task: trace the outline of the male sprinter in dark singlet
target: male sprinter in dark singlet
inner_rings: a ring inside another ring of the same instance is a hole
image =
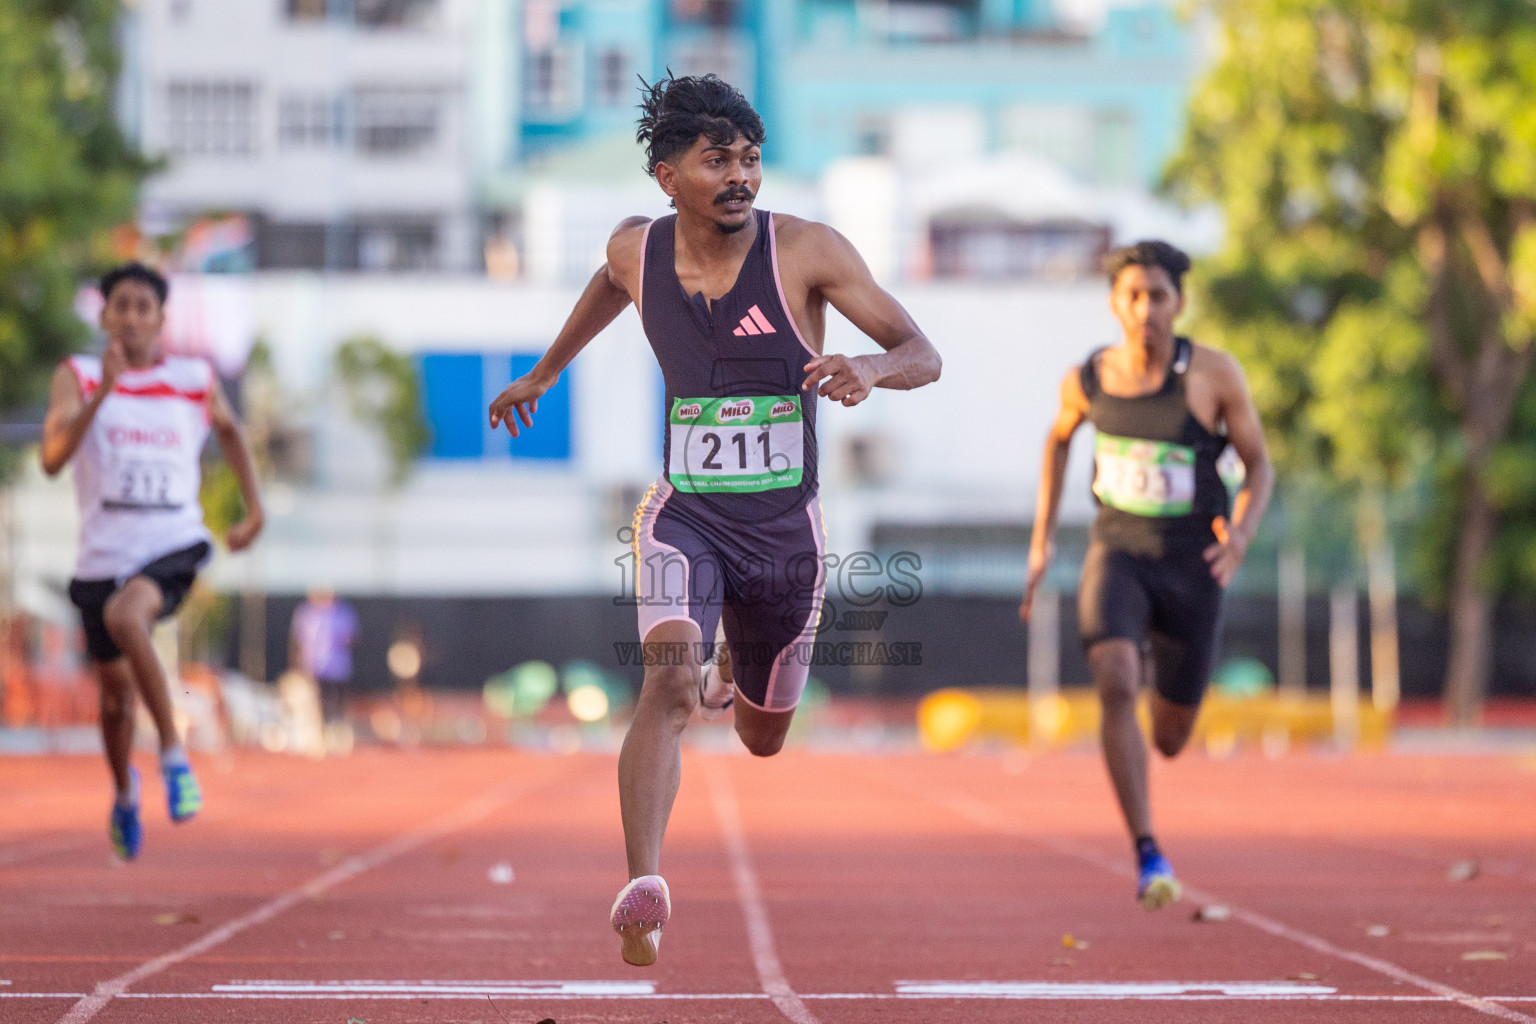
[[[638,217],[622,221],[609,240],[606,265],[595,274],[553,345],[530,374],[513,382],[490,406],[490,424],[530,427],[538,399],[586,344],[633,300],[664,376],[666,396],[665,471],[636,510],[634,540],[640,632],[648,662],[637,707],[619,759],[620,796],[630,881],[617,896],[611,915],[627,963],[653,964],[671,901],[658,871],[663,837],[680,778],[680,735],[697,705],[719,711],[734,702],[736,732],[752,754],[769,757],[780,749],[806,680],[825,582],[823,529],[817,497],[816,395],[853,407],[878,387],[909,390],[938,379],[941,359],[901,306],[877,285],[852,245],[827,226],[752,208],[761,180],[762,120],[737,90],[714,76],[662,79],[646,94],[637,138],[647,145],[648,169],[678,212],[654,221]],[[821,354],[828,302],[886,351],[853,357]],[[712,639],[722,618],[730,659],[702,672],[704,639]]]
[[[1188,256],[1163,241],[1145,241],[1110,253],[1105,264],[1112,285],[1111,306],[1125,334],[1122,344],[1097,351],[1061,383],[1061,408],[1047,440],[1021,615],[1025,621],[1053,554],[1053,538],[1071,437],[1086,419],[1097,428],[1093,492],[1099,506],[1079,592],[1079,629],[1102,705],[1102,742],[1109,773],[1136,847],[1139,867],[1138,901],[1150,911],[1177,900],[1182,890],[1153,838],[1147,788],[1147,753],[1135,712],[1138,689],[1150,678],[1154,744],[1164,756],[1175,757],[1189,739],[1210,674],[1219,631],[1222,592],[1238,569],[1270,498],[1274,479],[1260,424],[1240,366],[1231,356],[1174,335],[1173,326],[1184,307],[1181,279],[1190,266]],[[1228,496],[1216,463],[1229,442],[1243,463],[1247,476],[1228,526]]]

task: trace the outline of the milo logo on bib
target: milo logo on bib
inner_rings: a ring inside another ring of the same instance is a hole
[[[669,416],[669,443],[668,478],[677,490],[693,493],[752,493],[799,486],[803,476],[803,414],[798,395],[674,399]]]
[[[1192,447],[1168,442],[1119,437],[1101,432],[1097,435],[1093,492],[1103,504],[1133,514],[1151,517],[1170,517],[1192,513],[1195,490],[1195,453]]]
[[[723,424],[737,422],[745,422],[751,418],[756,408],[755,404],[751,399],[745,400],[734,400],[726,404],[718,406],[715,412],[716,422]]]

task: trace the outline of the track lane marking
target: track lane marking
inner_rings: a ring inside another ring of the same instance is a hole
[[[1388,961],[1337,946],[1320,937],[1284,924],[1266,916],[1231,904],[1185,883],[1185,897],[1206,903],[1221,902],[1231,906],[1233,918],[1261,931],[1297,943],[1320,953],[1351,962],[1398,981],[1408,983],[1487,1015],[1522,1024],[1536,1024],[1536,1018],[1417,974]],[[1029,841],[1064,856],[1075,859],[1123,877],[1135,878],[1135,872],[1121,862],[1084,843],[1035,833],[992,806],[965,793],[946,789],[942,793],[915,783],[899,784],[884,776],[884,785],[916,794],[978,825]]]
[[[267,921],[295,905],[438,838],[483,819],[519,797],[563,777],[567,774],[551,768],[537,778],[498,786],[427,825],[402,834],[365,853],[351,857],[305,883],[212,930],[200,938],[111,979],[99,983],[60,1019],[58,1024],[83,1024],[91,1019],[113,999],[127,994],[127,988],[168,968],[219,945],[243,931]]]
[[[723,834],[740,903],[746,923],[754,964],[761,985],[783,1016],[796,1024],[821,1024],[789,985],[777,954],[760,885],[752,865],[736,796],[727,771],[706,756],[702,763],[716,817]]]
[[[993,993],[987,994],[895,992],[891,993],[798,993],[801,1000],[874,1001],[924,1000],[1110,1002],[1138,1001],[1159,1002],[1357,1002],[1457,1004],[1458,1000],[1433,994],[1295,994],[1239,995],[1212,993],[1154,994],[1081,994]],[[160,1000],[233,1000],[316,1001],[347,999],[358,1001],[481,1001],[485,994],[451,993],[371,993],[211,992],[124,992],[117,999]],[[507,1001],[553,1000],[558,1001],[739,1001],[772,1000],[766,992],[741,993],[659,993],[626,995],[618,994],[601,995],[569,993],[497,995]],[[90,993],[74,992],[0,992],[0,998],[79,999]],[[1536,1002],[1536,996],[1486,996],[1487,1002],[1522,1003]]]
[[[497,995],[652,995],[655,989],[655,981],[615,981],[593,980],[569,981],[408,981],[357,980],[353,981],[239,981],[211,986],[214,993],[234,992],[331,993],[383,993]]]

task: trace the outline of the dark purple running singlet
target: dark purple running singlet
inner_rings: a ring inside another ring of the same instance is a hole
[[[757,235],[731,290],[713,303],[685,293],[675,271],[675,214],[653,221],[645,233],[640,309],[643,326],[666,380],[665,477],[689,505],[704,505],[728,518],[762,521],[803,507],[817,491],[816,392],[801,392],[805,363],[814,356],[786,308],[779,277],[772,214],[755,209]]]
[[[754,707],[779,713],[795,708],[809,676],[825,586],[825,540],[817,491],[816,391],[801,391],[805,364],[814,357],[787,310],[777,268],[772,214],[757,210],[757,235],[731,290],[712,304],[684,293],[675,270],[675,215],[656,220],[646,229],[641,293],[637,298],[644,329],[662,369],[666,387],[665,475],[646,494],[635,514],[633,548],[640,637],[644,641],[659,624],[688,620],[698,627],[701,643],[713,643],[719,623],[729,644],[737,693]]]

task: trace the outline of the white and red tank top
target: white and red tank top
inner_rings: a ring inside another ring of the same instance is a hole
[[[103,401],[73,460],[73,475],[81,517],[81,543],[74,576],[79,579],[124,579],[162,556],[210,539],[200,502],[200,455],[209,431],[209,397],[214,384],[212,365],[200,359],[168,356],[151,367],[126,370],[118,376],[111,394]],[[101,363],[99,357],[75,356],[68,360],[86,401],[91,399],[101,384]]]

